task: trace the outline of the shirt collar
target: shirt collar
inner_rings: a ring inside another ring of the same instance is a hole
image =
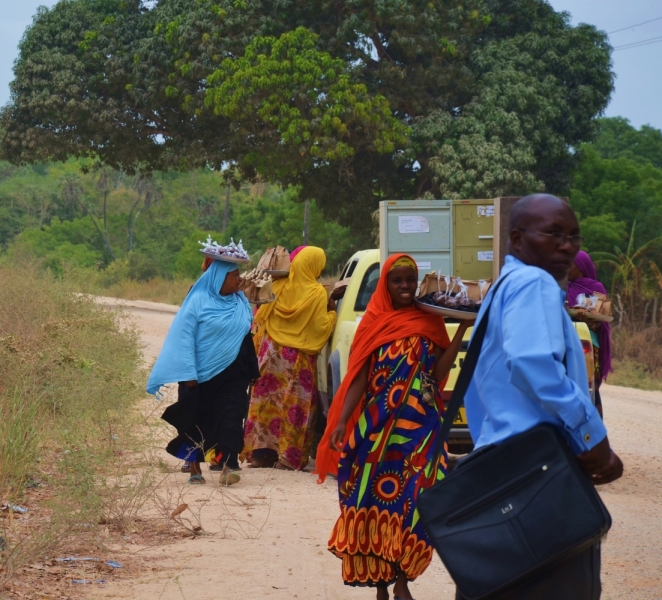
[[[504,266],[502,269],[501,275],[505,274],[518,269],[531,266],[524,263],[513,255],[508,254],[505,258]],[[565,301],[566,295],[566,291],[563,290],[549,273],[541,269],[538,269],[553,281],[556,283],[562,299]],[[532,267],[535,268],[539,267]]]

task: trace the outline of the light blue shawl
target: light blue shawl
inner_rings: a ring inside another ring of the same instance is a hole
[[[243,340],[251,328],[252,312],[243,291],[222,297],[220,290],[228,272],[238,269],[237,264],[215,260],[193,286],[176,315],[170,328],[160,353],[150,375],[146,388],[148,393],[156,395],[160,387],[166,383],[195,380],[201,383],[209,380],[228,367],[237,357]]]

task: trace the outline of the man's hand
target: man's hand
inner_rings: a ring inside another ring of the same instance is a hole
[[[608,439],[606,436],[602,441],[589,451],[577,456],[580,465],[586,474],[590,476],[593,484],[598,485],[609,483],[619,479],[623,473],[623,465],[621,460],[610,448]]]

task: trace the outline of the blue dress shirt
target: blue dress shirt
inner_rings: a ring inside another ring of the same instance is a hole
[[[495,294],[489,293],[477,319],[478,324],[491,298],[490,319],[475,372],[465,397],[465,404],[469,428],[476,448],[499,442],[543,423],[555,424],[566,437],[576,455],[588,451],[605,438],[607,431],[590,399],[584,355],[580,340],[564,307],[565,294],[551,275],[540,268],[526,265],[509,254],[501,275],[510,274]]]

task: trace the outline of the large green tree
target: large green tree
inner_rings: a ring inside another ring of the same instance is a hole
[[[61,0],[52,10],[41,9],[21,42],[10,103],[1,114],[1,153],[13,162],[61,159],[71,155],[92,156],[109,165],[126,171],[211,166],[239,180],[260,177],[284,185],[296,185],[301,198],[315,198],[326,213],[354,227],[355,233],[369,239],[369,214],[381,198],[429,195],[448,197],[523,193],[536,189],[564,191],[576,156],[571,150],[592,137],[595,119],[607,104],[612,88],[610,50],[605,35],[588,26],[570,27],[568,15],[557,13],[543,0],[469,0],[461,4],[448,0],[333,1],[325,0],[159,0],[152,9],[139,0]]]

